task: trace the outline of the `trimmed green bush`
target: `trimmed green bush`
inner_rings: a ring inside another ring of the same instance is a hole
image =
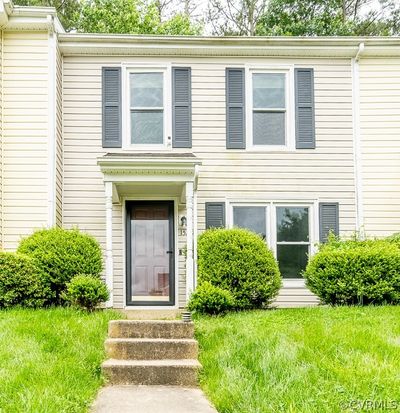
[[[25,255],[8,252],[0,252],[0,308],[5,308],[18,305],[25,307],[43,307],[52,297],[52,293],[46,282],[45,276],[36,264],[35,260]]]
[[[278,265],[273,255],[259,235],[245,229],[233,228],[235,229],[209,229],[199,236],[198,243],[198,272],[199,284],[208,281],[213,285],[231,292],[234,298],[236,309],[250,309],[266,307],[276,295],[281,285],[281,279]]]
[[[335,239],[322,246],[319,252],[311,258],[304,274],[307,286],[326,304],[339,305],[400,304],[400,250],[396,244],[385,240],[349,241],[342,241]]]
[[[75,275],[80,273],[89,274],[99,277],[102,270],[102,253],[98,242],[91,236],[76,229],[67,230],[60,228],[38,230],[30,236],[22,240],[18,248],[18,252],[28,255],[36,259],[39,266],[47,276],[51,288],[54,293],[54,303],[58,304],[62,302],[61,294],[67,284]]]
[[[64,299],[71,304],[80,307],[89,311],[93,311],[93,309],[101,303],[107,301],[109,297],[109,293],[106,286],[102,280],[91,275],[80,274],[76,276],[68,283],[67,282],[66,290],[63,294]]]
[[[234,308],[234,299],[232,294],[228,291],[218,287],[214,286],[209,282],[205,281],[195,289],[191,296],[188,305],[189,310],[196,313],[214,315],[223,314]]]

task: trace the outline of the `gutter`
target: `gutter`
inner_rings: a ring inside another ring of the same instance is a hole
[[[351,62],[352,68],[352,97],[353,102],[352,106],[353,124],[353,142],[354,164],[355,193],[356,215],[356,231],[359,236],[362,240],[365,236],[364,231],[364,217],[363,194],[362,171],[362,154],[361,139],[360,116],[360,90],[359,67],[359,61],[365,50],[365,45],[363,41],[359,45],[357,53]]]

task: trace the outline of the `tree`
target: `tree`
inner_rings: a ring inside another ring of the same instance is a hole
[[[189,17],[182,13],[175,14],[167,20],[162,21],[160,14],[160,7],[166,6],[168,2],[146,2],[142,0],[85,0],[81,8],[77,21],[77,28],[78,32],[99,33],[149,34],[176,35],[191,35],[198,34],[201,30],[201,26],[197,24],[192,24]]]
[[[209,0],[208,19],[213,28],[213,33],[219,35],[237,35],[241,36],[256,35],[256,29],[259,19],[265,14],[269,0]]]
[[[54,7],[61,22],[63,26],[67,31],[75,28],[76,14],[80,7],[80,0],[16,0],[16,4],[23,6],[39,6]]]
[[[380,0],[378,4],[370,0],[271,0],[266,12],[259,20],[256,30],[257,35],[317,36],[346,35],[366,36],[371,35],[393,35],[399,33],[400,25],[400,7],[395,0]]]

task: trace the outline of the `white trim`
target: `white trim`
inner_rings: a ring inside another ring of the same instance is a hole
[[[186,261],[186,300],[189,300],[190,296],[194,289],[194,274],[193,251],[193,234],[194,222],[193,224],[194,216],[193,210],[194,208],[193,204],[194,202],[194,187],[193,182],[188,181],[185,185],[186,199],[186,214],[187,218],[186,241],[187,248]]]
[[[148,152],[158,151],[163,152],[172,149],[172,82],[171,75],[172,71],[170,63],[159,65],[140,63],[132,64],[123,62],[122,67],[122,140],[123,144],[122,149],[128,151]],[[130,101],[130,82],[129,77],[130,73],[163,73],[163,143],[147,145],[143,144],[131,144],[131,138]]]
[[[60,46],[64,55],[85,55],[97,56],[103,54],[121,56],[126,55],[147,56],[194,56],[229,57],[248,56],[252,57],[261,56],[276,57],[281,56],[294,57],[342,58],[353,58],[357,52],[360,41],[364,42],[368,47],[368,56],[384,57],[400,55],[400,39],[396,37],[342,37],[338,36],[326,37],[265,37],[261,36],[251,37],[218,37],[196,36],[154,36],[111,34],[91,34],[65,33],[60,36]]]
[[[360,55],[364,48],[364,44],[361,43],[356,57],[351,59],[352,77],[352,106],[353,128],[353,141],[354,163],[355,189],[356,219],[356,230],[362,238],[364,236],[363,231],[364,220],[363,207],[363,194],[362,171],[361,140],[360,115],[360,91],[359,68],[359,64],[358,62]]]
[[[294,85],[294,65],[249,65],[245,65],[246,103],[246,151],[268,152],[295,151],[295,130]],[[285,99],[286,103],[285,112],[285,145],[254,145],[253,140],[253,73],[281,73],[285,75]]]
[[[110,295],[109,299],[106,304],[106,307],[113,307],[113,287],[114,277],[113,272],[114,268],[113,257],[113,205],[112,200],[113,190],[113,186],[112,182],[104,182],[105,188],[106,224],[106,284],[109,291]]]
[[[178,221],[179,217],[178,212],[178,206],[180,201],[178,197],[162,196],[126,196],[121,199],[122,205],[122,223],[123,227],[122,234],[123,256],[123,266],[122,264],[123,272],[122,274],[123,278],[123,309],[148,310],[162,310],[179,309],[179,259],[178,236]],[[126,201],[174,201],[174,245],[175,257],[174,261],[175,283],[175,305],[169,306],[161,306],[157,305],[153,306],[149,303],[149,306],[134,306],[126,304],[126,236]]]
[[[47,227],[53,227],[56,223],[56,112],[57,108],[56,83],[56,72],[57,68],[56,59],[56,49],[57,39],[55,33],[49,31],[48,46],[48,125],[48,212]]]

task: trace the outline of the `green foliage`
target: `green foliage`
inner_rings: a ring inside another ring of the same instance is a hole
[[[201,387],[219,412],[233,413],[391,413],[383,409],[370,409],[361,407],[362,400],[400,400],[400,387],[397,372],[400,368],[399,345],[399,334],[400,306],[371,306],[367,307],[329,307],[281,309],[269,311],[233,312],[223,317],[195,317],[196,338],[200,344]],[[352,408],[355,398],[359,407]]]
[[[14,308],[0,311],[0,357],[1,363],[0,386],[0,406],[3,413],[87,413],[104,381],[100,366],[105,359],[104,342],[107,336],[108,321],[123,318],[122,313],[112,310],[96,311],[91,313],[68,307],[53,307],[44,309],[33,309]]]
[[[148,34],[177,35],[189,35],[198,34],[201,30],[201,26],[197,25],[192,25],[189,17],[183,14],[176,14],[166,21],[162,23],[159,12],[154,2],[146,2],[142,0],[85,0],[83,4],[77,20],[77,28],[79,32],[96,33]]]
[[[19,305],[25,307],[42,307],[51,297],[51,291],[48,286],[44,275],[36,264],[35,260],[25,255],[8,252],[0,252],[0,308],[9,307]]]
[[[198,270],[199,284],[208,281],[214,285],[231,292],[235,300],[235,308],[242,309],[263,308],[267,306],[276,295],[281,285],[281,279],[278,265],[272,253],[260,237],[248,230],[235,228],[236,229],[209,229],[199,236],[198,245]]]
[[[337,305],[400,304],[400,250],[396,244],[381,240],[371,240],[361,241],[353,240],[341,241],[337,239],[331,239],[327,244],[323,245],[319,252],[311,258],[304,274],[307,286],[321,299],[323,303]]]
[[[256,35],[289,36],[345,36],[394,35],[400,33],[400,9],[394,0],[383,0],[368,12],[368,0],[355,1],[351,0],[272,0],[269,5],[264,15],[258,22],[256,30]]]
[[[93,309],[101,303],[107,301],[109,297],[109,293],[106,286],[103,281],[90,275],[81,274],[76,276],[67,284],[65,293],[63,295],[65,300],[75,306],[80,307],[89,311],[93,311]]]
[[[58,18],[59,18],[64,28],[68,31],[75,28],[76,21],[76,17],[81,4],[80,0],[16,0],[15,3],[22,6],[38,6],[53,7],[56,9]]]
[[[205,281],[198,286],[191,296],[188,304],[188,308],[190,311],[202,314],[207,314],[214,315],[223,314],[230,310],[234,307],[234,299],[232,294],[228,291],[213,285],[209,281]]]
[[[66,284],[78,273],[90,274],[94,276],[99,276],[102,270],[102,253],[98,242],[91,236],[81,232],[77,229],[68,230],[59,228],[37,230],[30,236],[22,240],[17,251],[35,258],[40,268],[46,275],[51,288],[55,295],[53,302],[57,304],[62,302],[61,294],[64,289]]]

